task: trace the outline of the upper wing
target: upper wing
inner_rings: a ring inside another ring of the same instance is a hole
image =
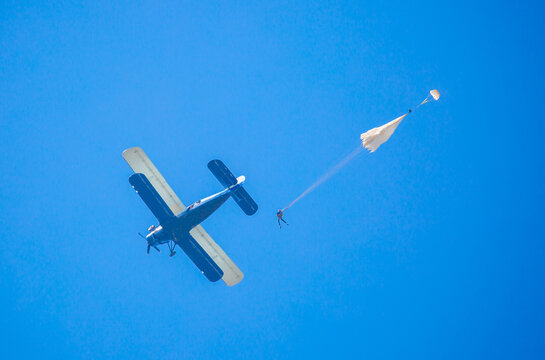
[[[186,208],[171,188],[157,169],[150,160],[142,149],[138,147],[134,147],[128,149],[123,152],[123,157],[135,173],[140,173],[144,174],[154,188],[170,209],[174,215],[178,215],[186,209]]]
[[[235,285],[243,279],[244,275],[241,271],[218,245],[214,241],[201,225],[198,225],[190,231],[190,234],[210,257],[221,269],[223,272],[222,280],[229,286]]]

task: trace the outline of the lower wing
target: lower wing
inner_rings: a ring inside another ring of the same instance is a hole
[[[170,209],[174,215],[178,215],[186,209],[186,208],[165,180],[161,174],[142,149],[138,147],[134,147],[128,149],[123,152],[123,157],[135,173],[140,173],[145,175],[149,182]]]
[[[164,224],[173,219],[174,214],[144,174],[136,173],[129,177],[129,182],[141,198],[161,224]]]
[[[189,232],[191,236],[214,262],[220,268],[223,273],[222,279],[229,287],[237,284],[243,279],[244,275],[242,272],[232,261],[226,254],[214,241],[201,225],[198,225]]]
[[[177,244],[206,277],[210,282],[215,282],[222,278],[224,274],[222,270],[193,237],[192,237],[185,234],[180,237],[175,235],[174,237]]]

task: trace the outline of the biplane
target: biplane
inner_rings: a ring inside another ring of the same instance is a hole
[[[147,236],[140,235],[147,241],[147,253],[153,248],[160,252],[158,246],[164,244],[168,245],[172,257],[175,253],[174,248],[178,245],[206,277],[210,281],[214,282],[221,279],[230,287],[242,281],[244,275],[241,271],[215,242],[200,224],[214,212],[231,197],[245,213],[250,216],[256,213],[258,206],[242,186],[245,181],[245,176],[235,177],[221,160],[213,160],[208,163],[208,168],[223,186],[224,190],[200,200],[186,208],[142,149],[138,147],[128,148],[123,153],[123,157],[135,173],[129,177],[129,182],[157,219],[160,224],[149,226]]]

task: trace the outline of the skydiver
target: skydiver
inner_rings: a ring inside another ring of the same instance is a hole
[[[278,222],[279,227],[281,228],[281,224],[280,221],[283,221],[286,225],[290,225],[283,219],[283,211],[280,209],[279,208],[276,214]]]

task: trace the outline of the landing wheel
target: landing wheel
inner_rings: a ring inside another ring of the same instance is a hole
[[[174,241],[170,241],[168,244],[168,245],[170,251],[170,255],[168,256],[172,257],[177,253],[174,250],[175,246],[176,248],[176,243]]]

